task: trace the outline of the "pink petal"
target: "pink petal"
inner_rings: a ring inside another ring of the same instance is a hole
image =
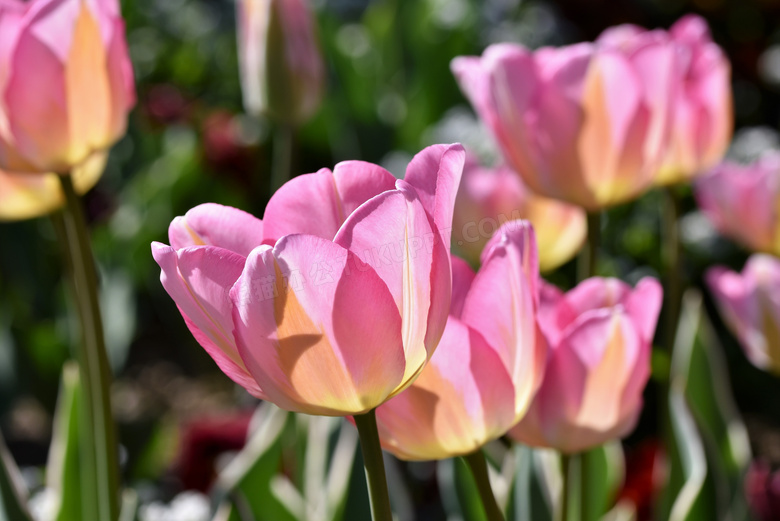
[[[377,421],[381,440],[385,449],[406,460],[422,460],[441,459],[469,453],[506,432],[515,423],[514,390],[512,382],[500,358],[478,333],[454,318],[450,318],[438,349],[420,376],[412,386],[377,409]]]
[[[445,288],[433,287],[434,261],[436,254],[444,254],[443,249],[436,250],[437,237],[415,189],[403,181],[398,181],[398,189],[380,194],[357,209],[347,220],[335,238],[334,242],[353,252],[367,267],[371,267],[384,282],[391,294],[403,321],[403,343],[406,355],[406,368],[405,381],[413,379],[433,352],[446,323],[446,314],[449,310],[451,287],[451,277],[448,257],[445,261],[447,279]],[[442,299],[446,305],[435,343],[428,343],[428,320],[433,298]]]
[[[363,413],[377,406],[402,388],[405,367],[400,315],[386,286],[373,269],[360,263],[353,254],[336,244],[315,236],[303,235],[288,235],[279,240],[274,248],[263,247],[255,249],[248,257],[244,271],[230,294],[235,305],[234,320],[239,351],[243,360],[270,400],[287,410],[320,415],[346,415]]]
[[[453,255],[451,258],[452,270],[452,293],[450,315],[460,318],[466,297],[470,289],[476,274],[469,264],[460,258]]]
[[[383,192],[394,188],[395,179],[389,172],[374,164],[358,161],[349,161],[338,164],[332,173],[327,169],[323,169],[316,173],[299,176],[286,183],[273,195],[266,208],[264,218],[265,227],[264,236],[271,243],[288,234],[309,234],[332,240],[346,219],[359,206],[373,197]]]
[[[663,290],[661,284],[655,279],[649,277],[645,277],[637,283],[635,287],[625,298],[623,303],[637,330],[646,343],[652,343],[659,315],[663,300]]]
[[[152,244],[153,256],[161,268],[161,279],[162,285],[177,305],[188,327],[196,339],[214,360],[224,373],[255,396],[263,398],[264,394],[247,370],[239,355],[233,335],[232,306],[229,296],[230,289],[240,275],[244,265],[244,258],[232,252],[219,248],[208,246],[190,247],[177,251],[168,246],[156,242]]]
[[[256,247],[262,244],[263,238],[263,222],[242,210],[213,203],[206,203],[191,209],[182,217],[176,217],[172,222],[169,228],[169,237],[171,245],[174,249],[180,249],[188,246],[203,245],[215,246],[229,250],[245,257]]]
[[[525,221],[514,221],[504,225],[489,242],[483,254],[483,263],[473,282],[465,302],[461,316],[464,322],[482,334],[486,340],[500,355],[516,386],[516,402],[523,410],[538,386],[545,361],[546,344],[537,327],[536,318],[538,275],[538,266],[533,228]]]
[[[408,166],[404,180],[414,187],[425,210],[432,219],[440,234],[444,244],[449,254],[454,205],[465,163],[465,151],[462,145],[458,144],[451,145],[435,145],[427,147],[416,155]]]

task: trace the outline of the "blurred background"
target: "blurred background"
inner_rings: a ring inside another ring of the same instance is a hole
[[[207,490],[223,456],[241,448],[256,401],[226,378],[190,335],[176,308],[159,283],[159,269],[149,253],[152,240],[167,242],[167,224],[196,204],[211,201],[243,208],[261,216],[269,195],[273,124],[243,114],[237,64],[234,3],[228,0],[136,0],[122,2],[139,97],[127,136],[113,148],[106,175],[85,198],[102,280],[102,303],[115,382],[113,396],[122,445],[125,480],[139,490],[143,501],[168,501],[183,490]],[[704,16],[732,62],[737,132],[730,156],[749,160],[768,148],[780,148],[780,0],[313,0],[327,67],[327,92],[319,113],[296,133],[293,173],[308,173],[350,158],[379,163],[400,176],[412,155],[427,144],[460,141],[488,162],[496,153],[449,72],[449,61],[457,55],[480,54],[491,42],[514,41],[533,48],[592,40],[608,26],[624,23],[666,28],[688,11]],[[32,487],[41,484],[41,467],[46,461],[62,363],[70,357],[74,317],[68,314],[58,248],[50,220],[45,218],[0,226],[0,423],[13,453]],[[651,192],[635,203],[608,211],[605,227],[603,272],[630,281],[660,272],[660,193]],[[728,374],[756,456],[780,465],[780,382],[749,364],[736,343],[711,312],[727,361]],[[685,213],[681,229],[686,255],[685,278],[699,287],[704,267],[721,263],[740,270],[748,254],[716,234],[696,209],[690,192],[685,192]],[[629,474],[637,477],[658,436],[655,387],[648,387],[646,413],[628,442]],[[571,262],[548,277],[564,288],[574,284],[575,268]],[[435,485],[419,489],[422,502],[436,498]],[[653,360],[659,372],[670,363],[660,353]],[[413,478],[426,483],[426,473],[414,466]],[[433,508],[420,519],[436,519],[440,512]]]

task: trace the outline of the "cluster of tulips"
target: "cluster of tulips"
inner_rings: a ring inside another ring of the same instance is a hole
[[[493,44],[479,57],[458,57],[451,64],[454,77],[495,140],[505,162],[495,166],[482,165],[459,144],[429,146],[417,154],[400,180],[379,165],[353,160],[287,180],[283,174],[261,220],[241,210],[212,203],[199,205],[169,224],[169,245],[154,242],[151,252],[161,269],[161,283],[178,307],[191,333],[226,375],[257,398],[301,414],[349,417],[360,433],[374,520],[392,520],[380,447],[403,460],[433,460],[464,456],[479,484],[484,509],[491,521],[504,516],[491,493],[481,447],[499,438],[559,451],[566,459],[632,432],[641,411],[663,291],[657,279],[643,278],[635,285],[597,276],[599,212],[637,198],[650,188],[694,181],[700,207],[721,232],[757,252],[741,275],[716,267],[706,277],[727,321],[755,366],[780,374],[780,260],[780,157],[767,156],[750,165],[720,163],[729,144],[733,126],[729,63],[701,18],[686,15],[667,31],[625,25],[609,29],[594,42],[533,51],[515,44]],[[110,146],[125,133],[127,115],[135,102],[133,74],[117,0],[1,0],[0,13],[0,218],[19,219],[46,214],[64,205],[62,228],[83,329],[78,361],[85,388],[83,478],[93,490],[82,519],[111,520],[118,516],[118,467],[109,396],[109,379],[97,301],[95,269],[78,196],[98,182]],[[238,3],[240,64],[246,109],[278,123],[280,133],[301,124],[316,111],[323,93],[324,66],[315,35],[315,23],[303,0],[242,0]],[[577,286],[565,292],[539,277],[573,258],[591,237],[582,257],[589,261]]]

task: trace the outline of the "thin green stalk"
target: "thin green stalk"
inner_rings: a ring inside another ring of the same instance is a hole
[[[587,243],[581,252],[578,259],[577,270],[578,280],[582,281],[598,274],[598,263],[599,251],[601,240],[601,212],[588,212],[587,217],[587,226],[588,228]]]
[[[682,202],[672,186],[664,189],[665,201],[662,219],[663,223],[663,248],[666,277],[666,292],[667,302],[664,315],[664,347],[670,355],[674,344],[682,297],[682,247],[679,235],[678,222],[682,212]]]
[[[355,415],[354,419],[359,435],[369,493],[373,521],[392,521],[392,514],[389,497],[383,458],[376,422],[375,410],[371,410],[367,413],[360,415]]]
[[[59,234],[64,241],[63,248],[66,252],[72,281],[74,299],[78,313],[81,329],[81,340],[78,344],[77,354],[85,403],[83,408],[81,446],[82,470],[81,468],[84,521],[115,521],[119,514],[119,476],[118,453],[110,401],[110,383],[111,375],[106,350],[97,290],[97,274],[81,202],[74,189],[70,175],[60,175],[60,179],[66,201],[62,221],[64,233]]]
[[[272,193],[275,192],[291,178],[292,160],[294,136],[294,127],[282,124],[277,127],[273,137],[273,149],[271,187]]]
[[[488,521],[505,521],[504,515],[497,503],[490,483],[487,465],[484,455],[480,449],[463,457],[470,469],[476,483],[477,487]]]
[[[582,457],[578,454],[561,454],[562,472],[561,508],[559,514],[559,521],[580,521],[582,518],[584,497],[581,480]]]

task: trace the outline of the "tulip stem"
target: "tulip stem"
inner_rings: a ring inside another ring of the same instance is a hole
[[[354,419],[359,435],[369,493],[373,521],[392,521],[392,516],[383,458],[376,422],[375,409],[361,415],[355,415]]]
[[[292,159],[294,136],[294,127],[282,124],[278,126],[273,138],[273,158],[271,184],[272,195],[274,193],[291,178]]]
[[[562,472],[562,486],[561,493],[560,510],[558,518],[561,521],[580,521],[582,517],[583,511],[581,501],[583,498],[581,478],[581,471],[582,459],[579,455],[561,454]]]
[[[587,236],[587,243],[579,255],[577,269],[578,280],[581,281],[598,274],[598,261],[601,238],[601,212],[588,212],[587,217],[587,225],[588,229]]]
[[[670,355],[674,344],[681,303],[682,291],[682,247],[679,235],[678,221],[682,213],[682,202],[673,187],[668,187],[664,190],[665,200],[665,209],[663,213],[663,224],[664,258],[667,277],[666,284],[666,294],[667,302],[665,307],[664,326],[664,346]]]
[[[110,383],[111,375],[106,350],[97,290],[97,273],[80,198],[76,193],[70,175],[59,175],[66,202],[62,218],[64,234],[60,233],[67,259],[73,295],[81,327],[81,342],[78,342],[77,356],[83,389],[84,404],[80,418],[81,429],[80,438],[82,493],[84,504],[83,520],[88,521],[109,521],[117,519],[119,511],[119,474],[118,453],[110,401]]]
[[[504,521],[505,518],[496,500],[490,483],[487,465],[484,455],[480,449],[463,457],[470,469],[475,480],[485,513],[488,521]]]

